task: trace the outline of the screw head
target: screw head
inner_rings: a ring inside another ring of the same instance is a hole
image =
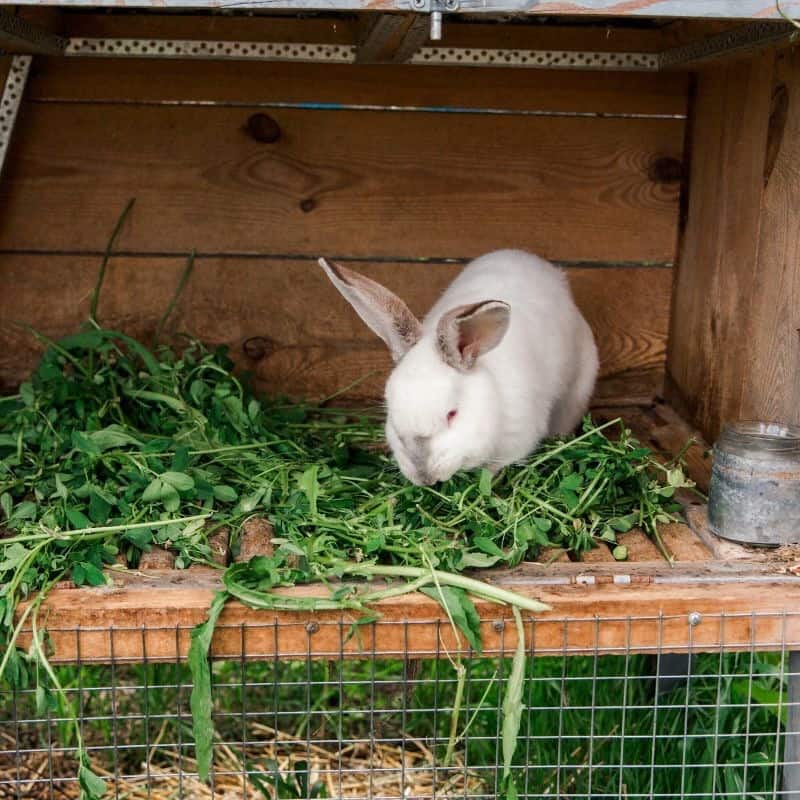
[[[688,619],[689,625],[693,627],[699,625],[702,621],[702,615],[698,612],[690,612],[688,615]]]
[[[311,635],[316,634],[319,630],[319,623],[314,621],[307,623],[306,628],[307,633]]]
[[[495,620],[492,624],[494,631],[498,632],[502,632],[505,627],[505,621],[501,620]]]

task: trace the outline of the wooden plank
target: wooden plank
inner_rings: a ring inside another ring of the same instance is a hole
[[[688,93],[687,74],[674,73],[595,72],[591,77],[592,90],[588,93],[586,72],[502,68],[424,67],[395,64],[382,66],[273,62],[212,61],[137,59],[83,58],[38,58],[30,80],[28,97],[38,101],[88,100],[154,103],[158,102],[342,104],[439,108],[459,108],[556,113],[685,115]]]
[[[750,383],[748,373],[753,367],[753,358],[764,358],[770,365],[785,359],[796,338],[795,325],[787,326],[788,318],[779,315],[782,338],[770,339],[768,349],[763,337],[755,338],[754,304],[759,309],[765,286],[779,278],[784,263],[774,258],[770,261],[759,253],[765,161],[775,56],[768,52],[748,60],[704,71],[699,76],[691,127],[688,218],[682,244],[673,299],[666,398],[713,442],[725,421],[739,418],[745,407],[743,396]],[[774,391],[763,385],[754,389],[760,394]],[[768,315],[776,316],[773,303]],[[783,214],[794,213],[787,207]]]
[[[261,517],[251,517],[243,523],[239,541],[239,550],[234,560],[238,562],[246,562],[255,556],[261,555],[272,556],[274,551],[272,540],[274,533],[272,525],[265,519]]]
[[[0,8],[0,48],[3,53],[15,53],[61,55],[67,45],[67,41],[53,32],[52,28],[57,26],[46,26],[40,25],[17,14]]]
[[[212,344],[228,344],[238,365],[254,373],[257,389],[271,394],[281,390],[294,396],[325,397],[372,372],[376,373],[350,393],[349,398],[378,398],[392,361],[383,345],[332,288],[314,261],[213,258],[198,258],[193,273],[178,302],[168,328],[188,332]],[[626,392],[624,377],[639,370],[656,371],[663,368],[671,278],[670,270],[645,268],[567,269],[577,302],[594,329],[601,356],[602,374],[618,392]],[[2,255],[0,263],[0,383],[13,387],[34,367],[40,348],[17,322],[24,322],[53,338],[74,332],[88,316],[88,303],[99,265],[99,257]],[[184,259],[119,257],[111,260],[99,305],[99,318],[103,323],[149,341],[183,273]],[[452,264],[358,263],[354,267],[402,295],[416,314],[423,315],[462,267]],[[597,393],[608,392],[602,381]],[[130,223],[136,225],[136,211]]]
[[[526,624],[529,642],[538,654],[559,653],[624,652],[628,644],[633,652],[679,652],[688,650],[748,649],[755,643],[758,650],[779,650],[800,643],[800,583],[747,583],[706,583],[662,585],[591,584],[531,587],[509,584],[505,587],[536,597],[552,607]],[[113,650],[116,660],[172,661],[186,655],[191,627],[205,619],[213,591],[219,587],[218,572],[210,569],[205,577],[199,572],[152,573],[132,586],[125,575],[115,575],[115,588],[53,590],[43,608],[56,662],[75,661],[78,646],[83,663],[108,661]],[[345,638],[353,617],[336,613],[257,612],[229,602],[216,629],[212,650],[217,657],[238,658],[243,652],[250,658],[305,658],[307,653],[319,658],[409,655],[419,657],[463,651],[438,603],[420,594],[386,600],[376,605],[382,617],[376,626],[363,626],[358,637]],[[517,637],[507,609],[477,600],[485,654],[512,653]],[[329,590],[317,585],[281,590],[291,596],[325,596]],[[687,621],[690,612],[700,613],[702,622],[693,628]],[[30,637],[25,632],[19,642],[24,648]]]
[[[684,449],[688,441],[692,439],[692,443],[685,451],[686,470],[701,492],[707,493],[710,481],[711,465],[711,457],[709,445],[703,440],[702,436],[684,421],[674,410],[664,403],[657,402],[652,409],[653,421],[650,428],[650,440],[664,452],[673,456]]]
[[[724,539],[712,532],[708,525],[708,517],[706,505],[699,505],[687,508],[686,515],[688,523],[698,537],[712,553],[717,562],[770,561],[775,554],[775,550],[746,545]]]
[[[584,564],[606,563],[610,563],[615,561],[608,546],[604,543],[600,542],[592,549],[581,553],[580,562]]]
[[[113,224],[130,197],[138,199],[131,223],[120,237],[119,248],[142,252],[289,253],[395,257],[472,256],[512,243],[555,259],[668,262],[672,260],[677,218],[677,187],[648,174],[648,166],[665,156],[680,159],[682,124],[679,120],[547,118],[481,115],[274,110],[270,113],[282,130],[281,140],[271,145],[255,142],[243,130],[252,110],[245,108],[153,107],[24,104],[6,178],[0,187],[0,249],[102,250]]]
[[[427,39],[430,23],[427,16],[416,14],[378,14],[360,18],[364,22],[363,35],[359,36],[355,61],[359,63],[402,63],[411,58]]]
[[[646,404],[651,403],[655,397],[663,394],[664,382],[664,372],[661,367],[654,368],[638,368],[617,373],[603,377],[596,387],[592,403],[594,407],[615,408],[628,408],[633,405]]]
[[[545,547],[540,549],[538,554],[536,563],[547,565],[555,563],[571,564],[572,562],[567,551],[563,548],[551,547]]]
[[[748,419],[777,420],[800,425],[800,319],[797,312],[800,307],[800,146],[800,52],[795,48],[777,58],[776,83],[772,111],[767,130],[767,141],[772,146],[774,161],[765,165],[765,184],[761,208],[757,263],[753,264],[755,287],[749,310],[753,320],[744,370],[745,383],[741,399],[740,417]]]
[[[652,539],[643,531],[635,528],[625,533],[619,534],[617,538],[620,545],[624,545],[628,550],[628,562],[655,562],[664,561],[664,557]]]
[[[139,565],[140,570],[170,570],[174,568],[176,559],[175,554],[160,546],[154,545],[147,551],[142,554]]]
[[[524,0],[488,0],[480,6],[483,13],[532,13],[538,15],[649,17],[706,17],[743,18],[781,18],[777,5],[768,0],[540,0],[532,5]],[[298,11],[400,11],[407,10],[408,4],[402,0],[277,0],[268,6],[272,12],[284,9]],[[48,0],[50,4],[77,7],[103,8],[216,9],[220,7],[220,0]],[[782,0],[781,7],[787,15],[800,16],[800,0]],[[263,9],[263,0],[239,0],[237,10]],[[18,6],[41,5],[43,0],[17,0]]]
[[[689,526],[681,523],[672,523],[659,527],[659,534],[668,552],[678,561],[706,561],[713,557],[712,551],[696,535]]]
[[[148,38],[311,43],[356,44],[363,18],[373,14],[352,17],[340,15],[299,18],[288,15],[261,14],[254,16],[187,15],[163,13],[114,14],[87,12],[65,15],[65,31],[72,37],[117,38]],[[499,25],[493,22],[483,23],[477,18],[464,19],[458,15],[448,15],[446,46],[516,49],[605,50],[610,51],[657,52],[665,47],[696,38],[706,32],[719,33],[719,22],[698,21],[678,23],[680,27],[614,25],[613,20],[594,26],[549,24],[544,26],[539,19],[523,25],[519,19],[512,25]]]

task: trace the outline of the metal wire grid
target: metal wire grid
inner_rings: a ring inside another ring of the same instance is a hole
[[[414,623],[401,623],[408,657],[384,659],[365,651],[360,658],[318,658],[310,631],[304,658],[226,659],[214,664],[215,728],[214,772],[208,786],[197,781],[189,708],[190,678],[185,660],[178,656],[170,663],[136,662],[113,656],[109,665],[86,664],[90,652],[59,671],[94,767],[109,778],[109,798],[271,798],[277,778],[283,781],[282,797],[311,797],[316,783],[325,787],[323,796],[357,798],[490,798],[498,796],[502,759],[500,745],[502,693],[510,665],[506,658],[465,657],[463,699],[455,724],[450,724],[458,686],[457,671],[443,650],[434,658],[413,658]],[[687,650],[695,662],[689,674],[658,646],[645,653],[603,654],[603,627],[618,621],[596,619],[593,653],[575,656],[568,647],[537,649],[534,622],[528,657],[522,724],[514,761],[520,798],[774,798],[793,795],[782,783],[787,742],[797,735],[786,731],[785,718],[798,703],[789,699],[789,685],[800,674],[789,666],[789,652],[800,643],[758,640],[754,623],[751,646],[738,652],[695,653],[690,634]],[[0,694],[0,798],[77,798],[75,751],[68,709],[55,706],[37,713],[35,688]],[[236,629],[245,653],[249,626]],[[186,632],[173,628],[177,654]],[[573,620],[564,619],[564,643]],[[669,691],[662,691],[670,677],[678,681]],[[280,621],[271,624],[276,643]],[[635,618],[622,619],[629,632]]]

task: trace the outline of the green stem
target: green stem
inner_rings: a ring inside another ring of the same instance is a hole
[[[97,322],[97,310],[99,302],[99,298],[109,261],[123,225],[135,202],[135,198],[131,198],[128,202],[118,219],[108,241],[100,268],[97,281],[93,291],[90,303],[90,310],[89,315],[91,321]]]
[[[457,675],[456,692],[451,713],[450,722],[450,728],[447,749],[443,763],[444,768],[448,768],[452,762],[456,744],[460,738],[458,734],[458,720],[460,715],[466,681],[466,669],[460,660],[454,667]]]
[[[622,422],[621,418],[618,417],[603,424],[592,428],[581,435],[563,442],[559,446],[547,451],[541,456],[525,465],[525,469],[518,474],[524,475],[526,471],[532,469],[549,460],[562,451],[571,447],[583,440],[611,426]]]
[[[433,571],[415,567],[369,564],[351,564],[345,563],[341,569],[342,574],[352,574],[367,577],[392,577],[419,578],[426,574],[434,575],[439,582],[443,585],[455,586],[484,599],[517,607],[535,613],[551,610],[550,606],[533,599],[525,597],[519,594],[461,575],[435,570]]]
[[[178,301],[193,271],[195,256],[195,251],[193,250],[188,257],[186,265],[181,275],[177,286],[164,313],[160,319],[157,325],[154,338],[154,344],[157,345],[160,341],[161,335],[165,324],[173,312]]]
[[[105,534],[145,528],[156,528],[174,524],[186,523],[211,517],[209,513],[164,520],[159,520],[147,522],[109,526],[100,526],[67,531],[47,532],[28,534],[1,540],[4,546],[12,543],[34,541],[45,539],[57,541],[93,534]]]

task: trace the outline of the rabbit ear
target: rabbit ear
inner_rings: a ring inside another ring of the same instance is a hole
[[[443,315],[437,326],[437,346],[443,360],[449,365],[461,371],[467,371],[471,369],[478,357],[490,351],[501,342],[508,328],[510,320],[510,306],[506,303],[494,300],[488,300],[480,303],[460,306],[452,309]]]
[[[382,285],[353,271],[320,258],[319,262],[334,285],[350,304],[361,318],[387,345],[394,360],[398,361],[419,339],[421,334],[421,324],[401,299]]]

